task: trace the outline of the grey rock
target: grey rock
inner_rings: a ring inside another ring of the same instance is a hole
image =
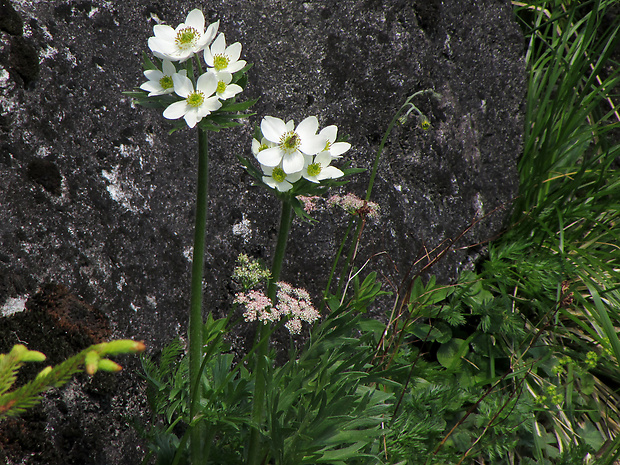
[[[507,1],[336,0],[299,2],[222,0],[203,9],[208,23],[218,19],[228,42],[241,41],[244,59],[252,63],[245,98],[261,97],[247,125],[210,136],[211,176],[204,307],[218,316],[227,314],[235,294],[229,278],[239,252],[269,261],[277,233],[279,205],[274,197],[254,187],[234,155],[250,156],[252,128],[265,114],[297,121],[316,114],[322,127],[335,123],[354,146],[346,155],[354,166],[369,169],[341,190],[363,196],[377,148],[391,118],[410,93],[432,88],[443,97],[438,101],[426,96],[414,101],[429,118],[433,128],[423,132],[414,119],[395,129],[383,153],[372,197],[384,211],[381,223],[367,225],[359,255],[359,265],[374,256],[367,270],[380,270],[393,285],[424,267],[426,252],[461,235],[474,221],[478,221],[429,272],[448,283],[473,263],[485,247],[462,248],[487,241],[499,233],[506,216],[502,206],[509,206],[518,186],[516,163],[521,147],[525,79],[522,38]],[[0,2],[1,16],[11,13],[11,25],[0,29],[0,304],[34,294],[43,283],[58,282],[109,316],[114,336],[143,339],[154,352],[173,337],[185,333],[193,226],[197,135],[187,129],[168,135],[170,124],[155,110],[136,107],[120,92],[134,89],[144,81],[140,66],[153,26],[160,21],[175,26],[200,2],[162,0]],[[315,213],[318,224],[294,223],[282,278],[297,286],[306,286],[318,300],[347,219],[322,204]],[[102,413],[111,427],[95,441],[99,451],[89,463],[139,463],[120,454],[133,444],[116,408]],[[140,381],[129,371],[119,383],[135,394]],[[141,403],[119,393],[121,407]],[[79,407],[67,409],[77,415],[83,410],[84,397],[76,394]]]

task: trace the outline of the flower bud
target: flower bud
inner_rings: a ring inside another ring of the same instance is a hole
[[[47,358],[43,353],[36,351],[31,351],[27,349],[25,345],[17,344],[11,349],[10,356],[15,358],[18,362],[38,362],[43,361]]]
[[[45,378],[52,370],[52,366],[47,366],[47,367],[40,371],[36,377],[36,379],[38,379]]]
[[[122,367],[118,364],[108,359],[101,359],[98,364],[98,368],[101,370],[109,372],[117,372],[122,370]]]
[[[103,348],[100,352],[101,355],[114,355],[122,353],[134,353],[144,351],[146,347],[142,341],[124,340],[116,340],[106,343],[102,344]]]
[[[92,350],[86,354],[85,361],[86,371],[90,376],[96,373],[98,369],[98,363],[100,359],[99,355],[96,351]]]
[[[41,362],[45,360],[46,356],[42,353],[38,351],[32,351],[28,350],[21,358],[21,361],[26,362]]]

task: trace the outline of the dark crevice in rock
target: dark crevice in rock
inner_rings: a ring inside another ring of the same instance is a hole
[[[39,184],[47,191],[55,195],[61,195],[61,190],[62,176],[56,164],[50,160],[44,159],[35,159],[28,164],[27,171],[28,177],[33,181]]]

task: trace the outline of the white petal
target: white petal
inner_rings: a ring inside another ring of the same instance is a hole
[[[147,70],[142,74],[150,81],[159,81],[164,75],[161,71],[157,70]]]
[[[321,170],[321,173],[316,177],[320,180],[327,179],[335,179],[343,176],[344,174],[341,170],[337,168],[332,166],[329,166]]]
[[[277,147],[265,149],[259,152],[257,156],[257,160],[262,164],[270,167],[274,167],[278,165],[282,159],[283,154],[281,150]]]
[[[172,62],[168,60],[163,60],[162,65],[163,71],[163,75],[171,76],[172,75],[176,73],[176,69]]]
[[[287,132],[294,131],[295,127],[294,120],[288,120],[290,121],[286,122],[286,130]]]
[[[292,188],[293,187],[291,183],[290,183],[285,180],[285,181],[282,182],[277,184],[277,190],[281,192],[286,192]]]
[[[235,84],[231,84],[226,87],[226,88],[224,92],[219,97],[225,100],[226,100],[231,98],[243,91],[243,88]]]
[[[203,103],[200,108],[201,108],[201,112],[205,111],[207,112],[202,115],[205,116],[209,114],[214,111],[218,110],[222,105],[218,97],[214,96],[213,97],[207,98]]]
[[[257,139],[254,138],[252,139],[251,150],[255,157],[259,153],[260,143]]]
[[[314,155],[324,150],[326,145],[326,140],[321,136],[316,135],[314,136],[308,136],[304,137],[300,135],[301,139],[301,143],[299,149],[304,153],[310,155]]]
[[[282,161],[282,168],[286,174],[290,174],[298,172],[304,169],[304,158],[302,154],[298,151],[288,154],[284,154]]]
[[[242,47],[241,43],[237,42],[236,42],[227,47],[226,50],[226,54],[229,58],[231,62],[235,62],[235,61],[239,60],[241,53]]]
[[[260,164],[261,168],[264,174],[268,176],[272,176],[273,169],[276,167],[270,167]]]
[[[314,116],[310,116],[299,123],[295,131],[300,136],[302,140],[307,137],[311,136],[315,136],[318,129],[318,119]]]
[[[231,73],[234,73],[240,70],[246,65],[246,61],[242,60],[239,60],[229,65],[227,68]]]
[[[299,180],[302,176],[302,171],[298,171],[300,172],[293,173],[286,176],[286,180],[292,183],[293,183]]]
[[[211,53],[214,55],[224,53],[226,48],[225,39],[224,33],[220,33],[212,44],[210,48],[211,48]]]
[[[332,144],[329,151],[333,157],[337,157],[346,152],[351,148],[351,144],[347,142],[337,142]]]
[[[190,111],[185,114],[184,118],[189,127],[192,128],[196,126],[197,122],[201,120],[203,118],[195,111]]]
[[[262,179],[265,184],[274,189],[277,187],[277,183],[272,177],[268,176],[263,176]]]
[[[174,85],[174,91],[180,96],[185,98],[193,92],[194,92],[193,84],[189,78],[183,75],[179,74],[174,74],[172,77]]]
[[[196,85],[196,89],[204,93],[205,97],[209,97],[209,96],[213,95],[217,87],[218,80],[215,74],[207,72],[201,75],[198,79]]]
[[[286,125],[281,119],[269,116],[265,116],[261,123],[261,130],[264,137],[268,140],[275,143],[279,143],[280,139],[287,131]]]
[[[160,86],[157,82],[150,81],[145,83],[140,86],[141,89],[146,91],[149,92],[149,96],[160,95],[164,93],[169,93]]]
[[[194,9],[188,14],[186,19],[185,24],[192,27],[202,34],[204,30],[205,21],[203,13],[198,9]]]
[[[204,59],[206,64],[210,67],[214,67],[214,61],[213,56],[209,48],[205,48],[204,51]]]
[[[223,81],[227,86],[232,80],[232,75],[230,72],[224,71],[221,71],[213,73],[216,75],[218,81]]]
[[[173,50],[171,47],[171,43],[156,37],[150,37],[147,42],[149,48],[153,53],[153,54],[159,58],[166,59]]]
[[[329,152],[325,151],[324,151],[317,154],[314,160],[315,163],[319,163],[323,169],[329,166],[332,160],[332,158]]]
[[[203,40],[205,44],[205,46],[210,44],[212,42],[216,35],[219,27],[219,20],[215,22],[210,24],[207,29],[203,37]]]
[[[317,176],[310,176],[307,172],[307,170],[303,170],[302,172],[302,176],[307,180],[314,183],[317,183],[321,182],[317,179]]]
[[[185,115],[188,110],[188,106],[185,100],[183,100],[174,103],[167,107],[163,113],[163,116],[168,119],[177,119]]]
[[[333,125],[331,125],[322,129],[319,133],[319,135],[326,137],[329,142],[333,143],[336,141],[337,137],[337,126]]]
[[[176,36],[176,32],[171,26],[167,25],[155,25],[153,29],[154,34],[157,39],[161,39],[165,41],[171,41],[173,42]]]

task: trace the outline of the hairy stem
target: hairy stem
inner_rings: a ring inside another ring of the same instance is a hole
[[[262,462],[262,458],[260,452],[260,427],[262,420],[265,394],[267,362],[266,358],[269,342],[269,326],[259,323],[257,333],[256,344],[258,344],[256,370],[256,376],[252,415],[253,423],[257,426],[251,430],[248,454],[248,465],[256,465]],[[292,206],[290,200],[285,200],[282,204],[282,208],[279,232],[271,270],[271,278],[268,289],[268,296],[275,305],[275,300],[277,289],[276,283],[278,282],[282,267],[289,232],[292,220]]]
[[[203,321],[202,316],[204,260],[208,191],[209,168],[207,131],[203,129],[198,129],[198,141],[199,151],[195,225],[194,244],[192,261],[191,296],[188,334],[189,344],[189,370],[190,390],[195,391],[200,389],[199,379],[202,356]],[[197,465],[203,463],[201,442],[204,436],[203,432],[204,427],[199,423],[192,429],[190,441],[190,449],[191,463]],[[190,392],[190,418],[194,418],[197,413],[200,399],[195,392]]]

